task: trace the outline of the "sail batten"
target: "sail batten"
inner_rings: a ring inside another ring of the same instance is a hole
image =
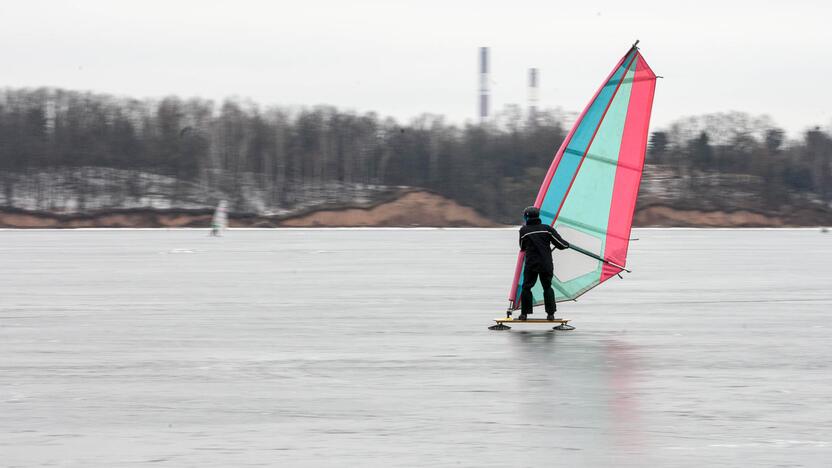
[[[589,230],[601,235],[606,235],[609,233],[607,231],[579,221],[562,216],[558,217],[558,224],[566,225],[581,229]]]
[[[584,156],[585,158],[594,160],[600,162],[627,169],[637,171],[641,171],[643,167],[633,166],[629,165],[619,160],[615,160],[610,158],[595,154],[590,153],[586,152]],[[566,152],[573,155],[577,155],[573,151],[567,149]]]
[[[561,251],[556,255],[554,284],[557,301],[573,300],[622,270],[626,262],[633,211],[643,168],[649,122],[656,77],[636,48],[632,47],[618,62],[576,121],[556,154],[535,200],[543,222],[553,225],[563,237],[599,257],[595,259],[573,250]],[[520,308],[520,292],[523,282],[523,252],[519,253],[510,295],[510,309]],[[542,304],[542,289],[538,283],[532,290],[536,305]]]

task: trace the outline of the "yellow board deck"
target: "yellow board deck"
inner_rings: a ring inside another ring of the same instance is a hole
[[[547,324],[568,324],[569,319],[560,319],[560,318],[552,320],[542,319],[533,319],[519,320],[515,318],[499,318],[494,320],[497,324],[508,323],[531,323],[540,324],[538,323]]]

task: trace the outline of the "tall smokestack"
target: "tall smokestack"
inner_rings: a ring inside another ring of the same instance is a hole
[[[538,103],[539,95],[539,70],[536,68],[530,68],[528,71],[528,107],[529,117],[534,120],[537,116]]]
[[[487,120],[489,112],[489,102],[488,75],[489,65],[488,63],[489,47],[480,47],[480,83],[479,116],[481,124]]]

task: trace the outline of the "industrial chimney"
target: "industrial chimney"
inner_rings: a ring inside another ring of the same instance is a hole
[[[539,70],[536,68],[530,68],[528,71],[528,109],[529,117],[532,121],[537,118],[538,103],[539,95]]]
[[[489,47],[480,47],[480,87],[479,92],[479,116],[481,124],[488,119],[489,107],[488,71],[489,67],[488,63]]]

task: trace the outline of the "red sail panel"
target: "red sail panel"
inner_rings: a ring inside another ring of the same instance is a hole
[[[656,76],[639,52],[627,115],[620,147],[618,166],[615,177],[606,239],[605,256],[608,261],[625,267],[634,210],[637,199],[647,145],[649,124],[656,82]],[[601,282],[620,272],[620,269],[605,263],[602,271]]]

